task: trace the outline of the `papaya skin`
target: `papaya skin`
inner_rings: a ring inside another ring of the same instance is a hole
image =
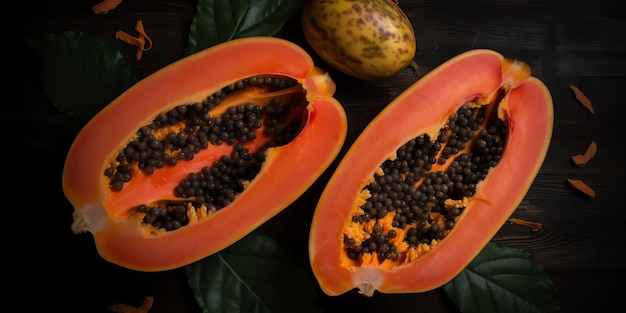
[[[310,231],[309,254],[313,272],[321,288],[327,295],[336,296],[356,288],[362,295],[371,296],[377,291],[384,293],[406,293],[423,292],[438,288],[456,276],[480,251],[492,238],[521,202],[537,174],[546,155],[552,135],[553,115],[552,98],[546,86],[537,78],[524,74],[525,68],[494,51],[478,49],[466,52],[453,58],[436,68],[411,86],[384,109],[365,129],[349,149],[332,175],[317,204]],[[487,177],[476,186],[476,192],[448,235],[433,248],[411,262],[388,268],[376,264],[368,265],[345,262],[343,246],[344,227],[349,222],[360,192],[381,164],[401,145],[420,134],[428,134],[434,139],[451,114],[467,101],[475,98],[488,96],[501,87],[509,92],[500,103],[499,114],[507,118],[509,131],[505,149],[498,165],[491,169]]]
[[[334,68],[346,74],[359,79],[374,81],[388,79],[410,66],[414,68],[418,67],[413,61],[416,49],[416,43],[413,27],[408,18],[398,6],[396,2],[388,0],[363,0],[315,1],[308,0],[302,12],[301,21],[305,37],[317,54]]]
[[[62,180],[64,193],[74,208],[75,232],[88,231],[93,235],[98,252],[104,259],[127,268],[144,271],[160,271],[180,267],[219,251],[243,237],[282,210],[303,193],[330,164],[338,153],[345,139],[347,124],[345,113],[339,102],[333,98],[335,84],[327,74],[315,66],[307,53],[298,46],[285,40],[271,37],[250,37],[230,41],[199,52],[165,67],[131,87],[96,115],[78,134],[67,155]],[[181,104],[196,102],[225,86],[245,78],[259,75],[276,75],[296,79],[306,91],[307,107],[305,123],[297,137],[288,144],[268,149],[266,159],[259,173],[230,205],[205,218],[192,222],[177,230],[153,234],[140,225],[141,220],[124,214],[124,210],[106,201],[111,192],[105,183],[103,174],[107,164],[141,126],[148,124],[155,116]]]

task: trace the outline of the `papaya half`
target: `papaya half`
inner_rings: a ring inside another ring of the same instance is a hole
[[[345,141],[347,123],[344,109],[333,96],[336,86],[327,73],[316,67],[305,50],[286,40],[270,37],[248,37],[219,44],[173,63],[138,82],[105,107],[84,126],[75,139],[66,158],[62,179],[63,191],[74,208],[72,229],[76,233],[91,232],[99,254],[108,261],[134,270],[157,271],[180,267],[219,251],[238,240],[281,211],[302,194],[333,161]]]
[[[345,154],[322,193],[315,210],[310,231],[309,256],[313,272],[323,291],[329,295],[339,295],[355,288],[363,295],[372,296],[376,290],[382,293],[410,293],[428,291],[441,286],[458,274],[492,238],[517,207],[531,186],[542,164],[550,144],[553,124],[553,105],[549,90],[540,80],[531,75],[530,67],[522,61],[506,58],[492,50],[477,49],[468,51],[450,59],[417,81],[389,104],[362,132]]]

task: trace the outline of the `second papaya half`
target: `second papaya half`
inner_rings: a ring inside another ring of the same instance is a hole
[[[75,233],[88,232],[93,234],[98,252],[106,260],[128,268],[145,271],[167,270],[188,264],[221,250],[246,235],[285,208],[305,191],[330,164],[339,152],[345,140],[347,125],[344,109],[333,97],[335,84],[326,73],[317,68],[304,50],[289,41],[270,37],[249,37],[223,43],[180,60],[158,71],[127,90],[95,116],[81,131],[73,143],[67,156],[63,173],[63,191],[75,209],[73,228]]]
[[[464,269],[504,224],[525,196],[541,167],[550,143],[553,124],[553,106],[551,96],[546,86],[531,74],[529,66],[523,62],[506,58],[493,50],[471,50],[447,61],[416,82],[385,108],[364,130],[346,153],[325,188],[317,205],[310,232],[309,253],[312,269],[323,291],[329,295],[338,295],[356,288],[362,295],[371,296],[376,291],[387,293],[423,292],[442,286]]]

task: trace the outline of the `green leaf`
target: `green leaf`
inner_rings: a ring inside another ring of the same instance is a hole
[[[68,31],[43,34],[40,39],[29,39],[29,44],[41,57],[41,79],[44,91],[58,110],[77,120],[86,122],[110,102],[124,91],[137,82],[137,78],[126,60],[120,52],[97,37],[80,31]]]
[[[206,313],[266,313],[321,312],[317,292],[308,273],[294,261],[290,253],[269,237],[259,232],[255,231],[232,245],[219,252],[185,267],[188,282],[201,309]]]
[[[273,36],[280,30],[286,21],[299,15],[304,4],[304,0],[198,0],[195,14],[191,22],[188,41],[186,49],[187,56],[220,43],[239,38],[257,36]]]
[[[467,313],[478,312],[482,313],[497,312],[505,312],[509,313],[522,312],[528,313],[537,312],[559,312],[560,310],[557,299],[557,291],[552,281],[542,267],[531,255],[520,249],[507,246],[493,242],[490,242],[468,266],[458,275],[444,286],[446,293],[461,311]]]

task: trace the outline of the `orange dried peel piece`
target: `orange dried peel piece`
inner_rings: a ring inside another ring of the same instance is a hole
[[[536,232],[542,229],[542,223],[538,222],[533,222],[522,219],[516,218],[510,218],[507,220],[511,223],[523,226],[525,226],[531,229],[531,231]]]
[[[576,99],[593,115],[595,115],[595,110],[590,100],[577,86],[570,84],[569,86],[570,88],[573,92]]]
[[[92,11],[98,15],[103,15],[116,8],[122,1],[123,0],[105,0],[97,4],[92,7]]]
[[[116,39],[122,40],[125,43],[133,45],[137,47],[136,58],[138,62],[140,60],[144,51],[149,51],[152,47],[152,41],[145,31],[143,25],[142,20],[138,20],[135,27],[139,34],[139,36],[135,37],[121,30],[116,32],[115,35]],[[146,42],[149,43],[146,48]]]
[[[573,187],[582,192],[590,198],[595,198],[596,194],[594,190],[589,186],[581,180],[575,179],[567,179],[568,183]]]
[[[584,154],[579,154],[572,156],[572,160],[576,166],[581,167],[585,166],[595,155],[597,151],[597,145],[595,141],[592,141],[587,148]]]
[[[145,31],[142,21],[143,20],[138,20],[135,27],[139,34],[139,38],[144,38],[147,43],[148,43],[147,47],[143,46],[143,51],[149,51],[152,47],[152,41]]]
[[[108,310],[117,313],[148,313],[152,307],[153,303],[153,297],[147,296],[139,307],[135,307],[127,304],[112,304],[107,307]]]

